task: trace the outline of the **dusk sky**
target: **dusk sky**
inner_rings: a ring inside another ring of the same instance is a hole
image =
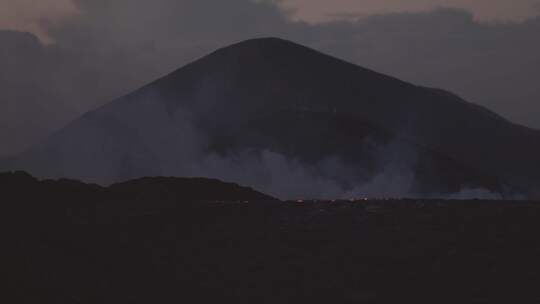
[[[487,107],[514,122],[540,129],[540,91],[537,84],[540,74],[540,24],[538,0],[364,0],[283,0],[279,1],[251,0],[33,0],[0,0],[0,111],[0,156],[17,153],[33,145],[85,112],[108,102],[217,49],[248,38],[275,36],[294,41],[357,64],[416,84],[449,90],[469,101]]]
[[[322,22],[345,16],[365,16],[375,14],[398,12],[411,12],[424,11],[444,7],[465,9],[473,13],[478,20],[487,21],[518,21],[533,17],[540,13],[540,2],[536,0],[412,0],[405,1],[399,0],[280,0],[282,6],[294,10],[293,18],[310,22]],[[38,1],[28,0],[0,0],[0,28],[32,31],[43,36],[47,35],[39,23],[48,20],[52,20],[79,13],[75,4],[76,0],[42,0]]]
[[[477,19],[486,21],[507,20],[522,20],[537,15],[539,1],[533,0],[517,0],[513,1],[503,0],[409,0],[405,1],[401,0],[336,0],[332,1],[324,0],[283,0],[288,5],[298,9],[298,15],[301,19],[315,21],[327,20],[331,19],[337,15],[348,14],[363,16],[374,14],[387,13],[405,11],[409,12],[422,11],[444,7],[458,8],[465,9],[472,12]]]

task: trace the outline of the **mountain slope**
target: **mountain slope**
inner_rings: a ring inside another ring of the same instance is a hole
[[[270,38],[246,41],[217,51],[99,109],[88,113],[15,161],[11,167],[28,170],[40,176],[66,176],[94,182],[109,183],[148,175],[207,176],[241,182],[282,197],[324,197],[349,195],[390,196],[423,196],[440,195],[480,188],[501,194],[505,185],[534,195],[532,190],[540,177],[540,133],[511,123],[489,111],[442,90],[419,87],[354,65],[287,41]]]

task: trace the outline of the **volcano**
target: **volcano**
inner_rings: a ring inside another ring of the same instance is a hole
[[[289,41],[275,38],[265,38],[245,41],[219,50],[102,107],[85,114],[51,136],[47,140],[9,161],[7,169],[25,170],[41,178],[73,178],[95,183],[108,184],[146,176],[195,176],[217,178],[247,185],[281,198],[311,197],[316,198],[355,196],[447,196],[474,195],[505,196],[519,193],[527,197],[539,196],[533,191],[540,180],[540,132],[510,122],[490,111],[443,90],[421,87],[352,64]]]

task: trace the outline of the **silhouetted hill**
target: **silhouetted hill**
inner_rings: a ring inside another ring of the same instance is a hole
[[[93,184],[86,184],[79,181],[66,179],[54,180],[39,180],[27,173],[20,171],[0,173],[0,190],[5,198],[10,200],[29,199],[45,199],[54,201],[55,197],[63,200],[71,197],[75,200],[84,199],[135,201],[152,200],[173,202],[180,201],[247,201],[254,200],[263,201],[276,199],[251,189],[231,183],[225,183],[215,179],[195,178],[149,177],[125,182],[105,187]]]
[[[12,169],[24,169],[42,177],[70,177],[98,183],[112,183],[144,176],[204,176],[230,180],[255,187],[277,197],[341,197],[349,195],[384,196],[445,196],[482,188],[496,198],[516,190],[533,197],[540,178],[540,132],[512,124],[490,111],[442,90],[419,87],[354,65],[288,41],[270,38],[245,41],[217,51],[101,108],[86,114],[12,163]]]
[[[146,178],[106,188],[70,180],[40,181],[24,172],[0,174],[2,241],[0,267],[5,280],[0,298],[2,303],[104,303],[321,303],[539,303],[538,285],[540,281],[540,244],[537,233],[540,229],[540,204],[536,202],[414,200],[379,200],[280,202],[249,189],[205,179]]]

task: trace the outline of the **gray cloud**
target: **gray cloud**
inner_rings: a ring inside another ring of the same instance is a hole
[[[341,14],[344,12],[351,12],[357,15],[369,15],[385,13],[402,12],[418,12],[435,9],[442,7],[447,7],[465,9],[472,12],[477,20],[523,20],[538,15],[538,12],[533,9],[538,0],[515,0],[511,1],[505,0],[409,0],[405,1],[401,0],[334,0],[330,1],[326,0],[289,0],[285,2],[289,6],[297,9],[296,17],[315,22],[319,22],[322,20],[331,20],[337,14]]]
[[[42,25],[42,23],[48,20],[54,20],[78,13],[72,0],[41,0],[37,1],[33,0],[0,0],[0,29],[4,29],[28,31],[38,34],[44,40],[49,41],[48,35]]]
[[[272,1],[232,0],[228,1],[196,0],[118,0],[114,1],[77,0],[79,14],[45,22],[49,35],[56,43],[52,45],[41,45],[32,35],[14,32],[0,32],[0,112],[0,155],[15,153],[38,141],[51,132],[89,109],[105,103],[181,66],[219,47],[244,39],[263,36],[278,36],[300,42],[348,60],[419,84],[449,89],[472,101],[486,106],[517,122],[540,128],[540,91],[536,83],[540,73],[540,39],[537,34],[540,29],[540,19],[531,19],[521,23],[489,24],[478,23],[468,12],[453,10],[440,10],[432,12],[389,14],[369,17],[353,22],[342,21],[312,25],[293,21]]]

